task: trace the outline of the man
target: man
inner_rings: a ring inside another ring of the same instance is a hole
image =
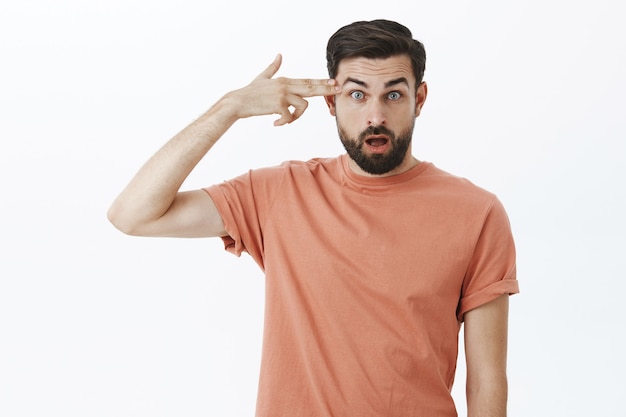
[[[507,396],[506,359],[509,294],[518,292],[513,241],[506,213],[494,195],[412,156],[412,131],[428,94],[423,79],[426,52],[405,26],[387,20],[348,24],[330,38],[327,49],[329,80],[273,78],[281,63],[280,56],[248,86],[225,94],[207,112],[175,136],[144,165],[112,205],[108,214],[112,223],[127,234],[147,236],[222,237],[228,250],[238,255],[245,251],[254,258],[266,274],[266,311],[257,416],[429,416],[457,416],[450,393],[455,373],[460,325],[465,323],[468,416],[505,416]],[[298,120],[307,107],[306,97],[323,96],[335,121],[347,155],[254,170],[230,181],[201,190],[179,192],[185,178],[228,128],[240,118],[271,114],[281,115],[274,124],[278,126]]]

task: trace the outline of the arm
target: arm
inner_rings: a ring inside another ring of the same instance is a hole
[[[181,185],[193,169],[218,140],[238,119],[258,115],[279,114],[280,118],[273,123],[278,126],[293,122],[302,115],[308,104],[304,97],[335,95],[338,90],[333,80],[324,80],[272,78],[280,67],[282,58],[279,54],[272,64],[268,67],[246,87],[227,93],[204,114],[171,139],[147,161],[113,203],[106,215],[115,227],[127,234],[144,236],[197,237],[222,236],[226,234],[222,220],[209,196],[202,190],[179,192]]]
[[[508,391],[506,371],[507,351],[508,316],[509,295],[505,294],[490,302],[466,313],[464,318],[465,348],[467,368],[467,381],[466,385],[468,417],[506,417]]]

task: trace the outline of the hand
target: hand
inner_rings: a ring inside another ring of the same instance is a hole
[[[241,89],[231,92],[228,96],[236,101],[237,116],[243,118],[260,115],[281,114],[280,118],[273,122],[275,126],[280,126],[297,120],[304,112],[308,106],[308,102],[303,97],[323,96],[334,95],[340,92],[341,88],[336,85],[336,81],[332,79],[293,79],[281,77],[272,78],[281,66],[282,57],[279,53],[272,63],[247,86]]]

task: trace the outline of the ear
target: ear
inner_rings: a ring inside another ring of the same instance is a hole
[[[330,111],[330,113],[332,116],[336,116],[335,95],[331,95],[327,96],[324,96],[326,103]]]
[[[421,108],[422,108],[426,100],[428,89],[427,85],[425,82],[421,82],[421,83],[418,87],[416,93],[416,103],[415,116],[417,117],[419,116],[421,112]]]

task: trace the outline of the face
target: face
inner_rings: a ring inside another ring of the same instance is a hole
[[[409,169],[417,163],[411,153],[411,142],[415,120],[419,114],[426,97],[426,83],[416,85],[409,57],[402,55],[384,59],[352,58],[344,60],[339,64],[336,79],[342,89],[340,94],[325,97],[331,113],[336,119],[340,138],[351,160],[351,168],[359,174],[383,176],[399,174]]]

